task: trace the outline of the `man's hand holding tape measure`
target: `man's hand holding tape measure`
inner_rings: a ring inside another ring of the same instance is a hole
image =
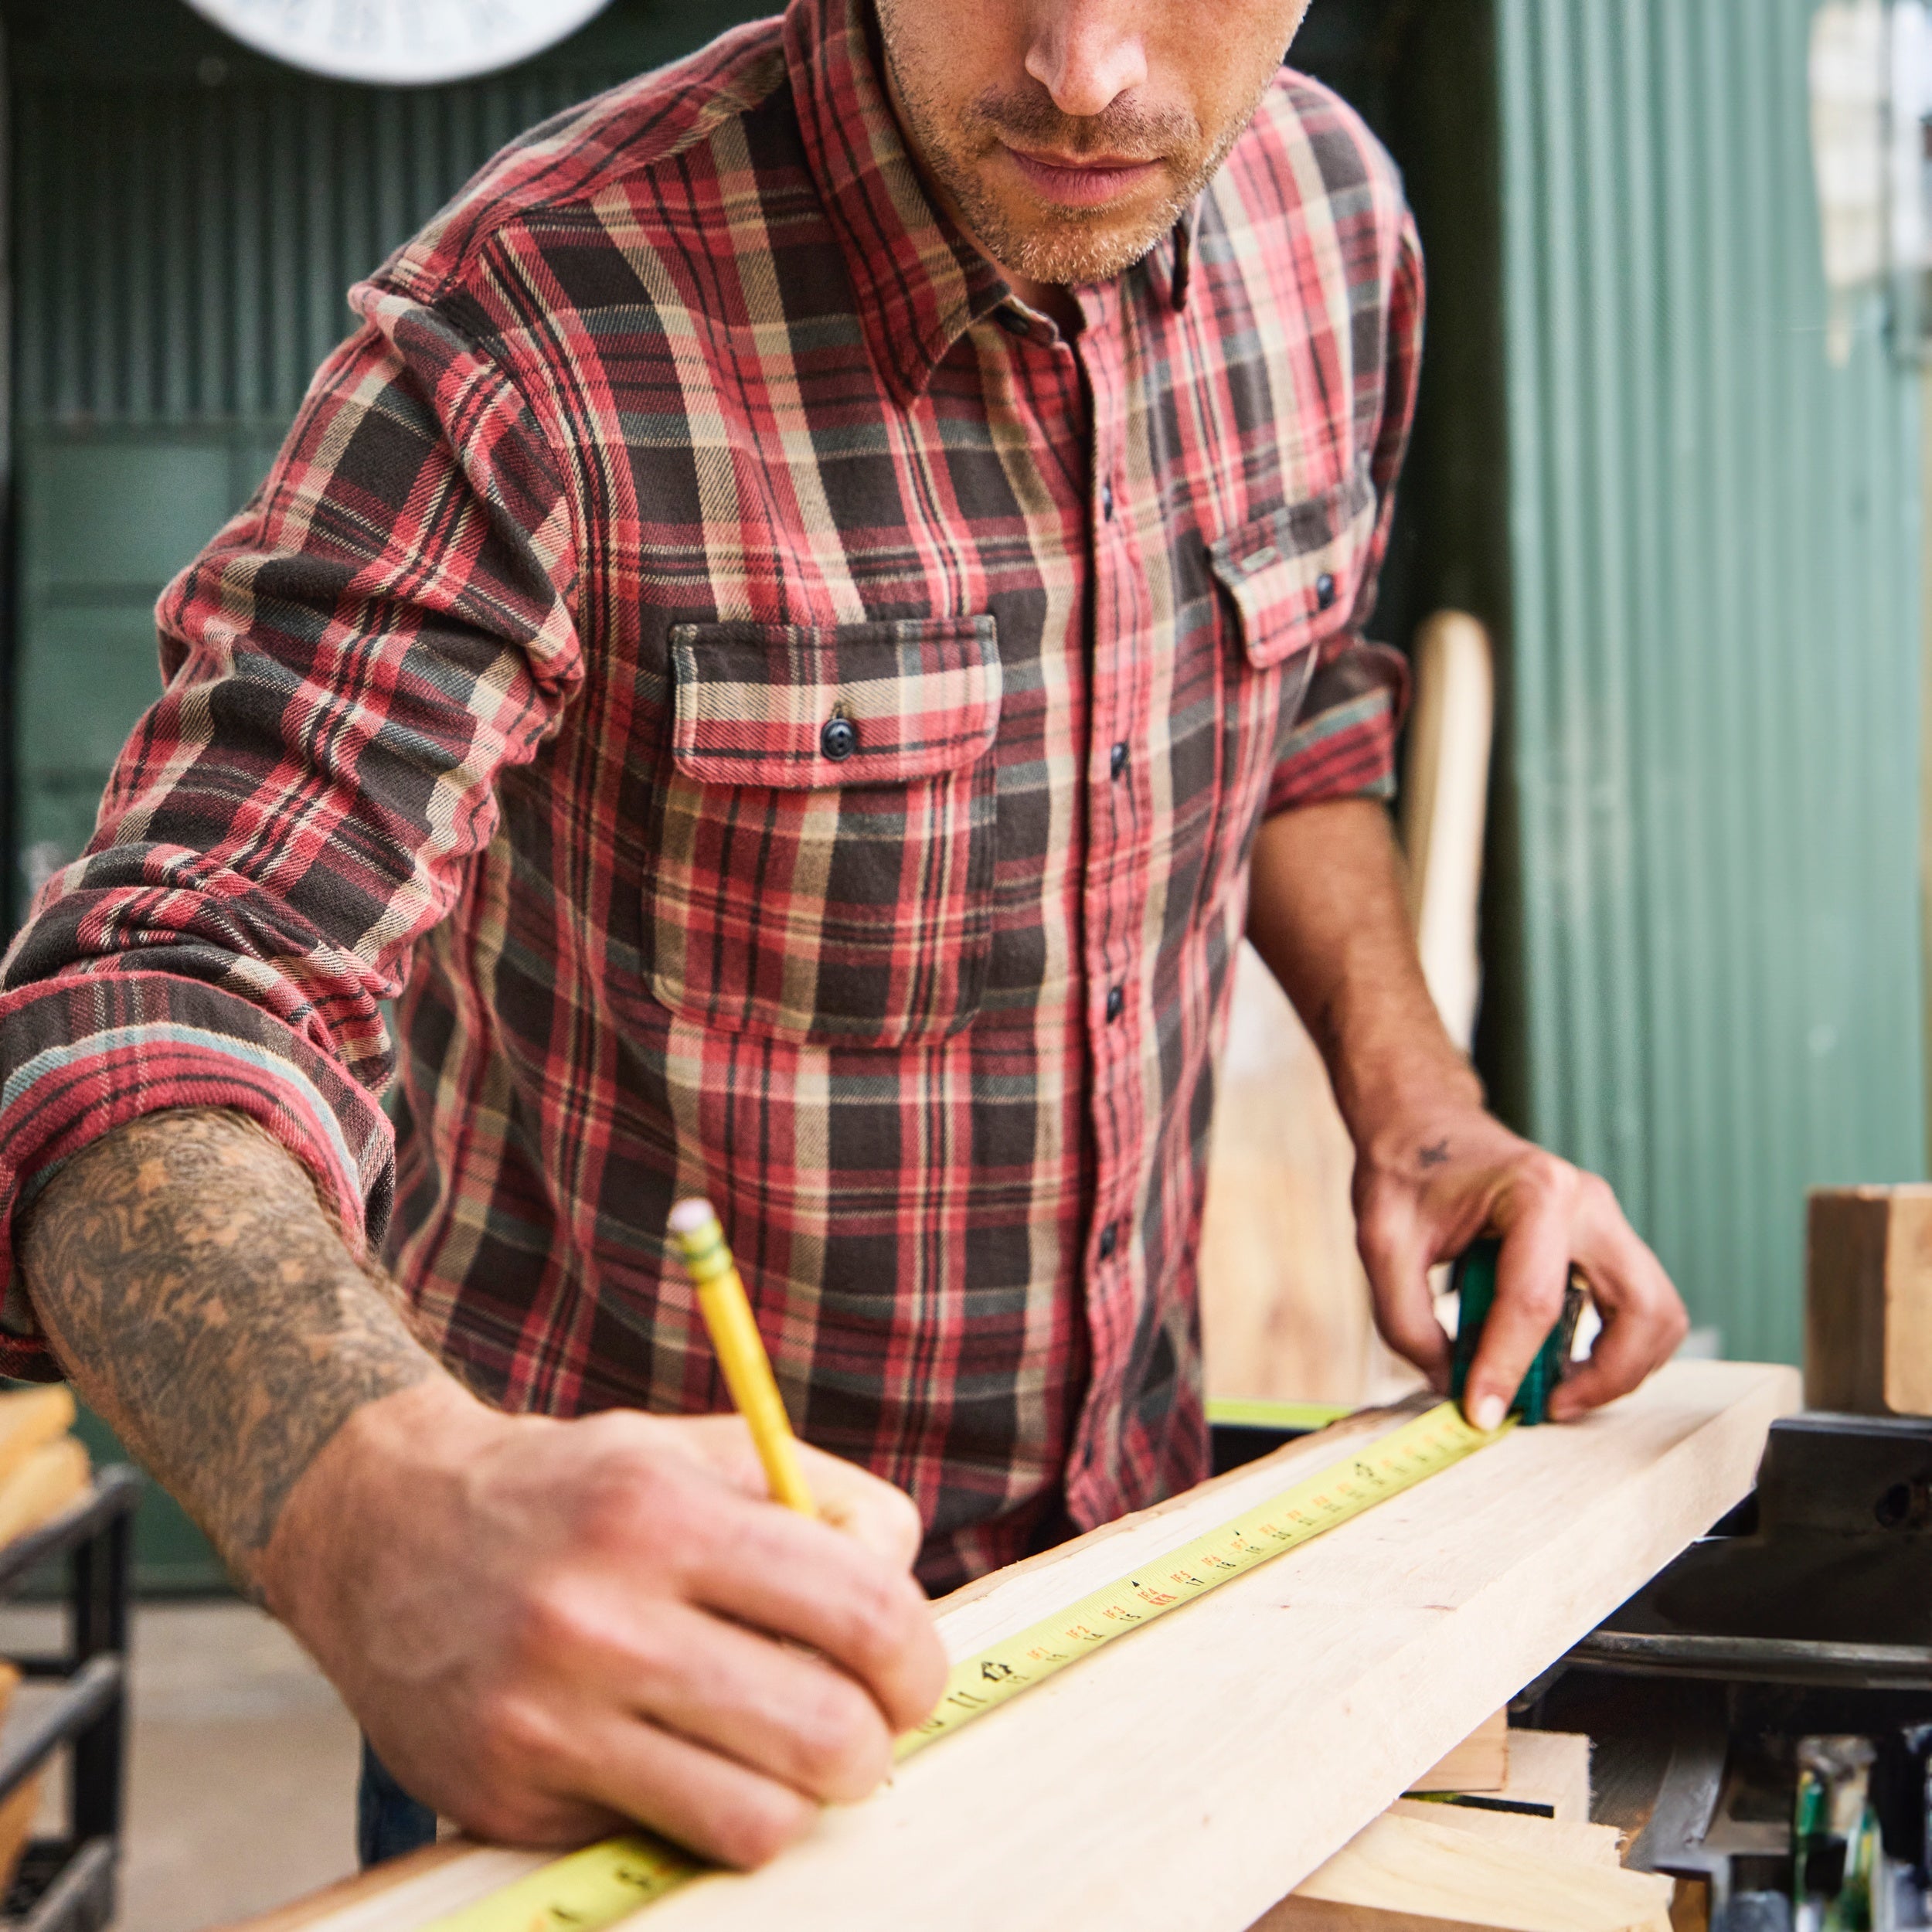
[[[1469,1420],[1485,1428],[1499,1420],[1560,1316],[1573,1270],[1581,1277],[1604,1325],[1590,1355],[1552,1397],[1549,1419],[1567,1420],[1634,1389],[1672,1355],[1688,1330],[1684,1305],[1659,1262],[1628,1224],[1609,1185],[1516,1135],[1485,1110],[1481,1082],[1442,1027],[1420,970],[1384,824],[1358,801],[1284,812],[1265,825],[1254,848],[1248,936],[1304,1017],[1322,1055],[1357,1154],[1353,1192],[1359,1244],[1383,1338],[1447,1392],[1451,1349],[1434,1309],[1429,1273],[1487,1233],[1502,1237],[1495,1298],[1464,1394]]]
[[[1682,1301],[1658,1261],[1630,1226],[1607,1184],[1518,1138],[1478,1107],[1446,1107],[1363,1150],[1355,1185],[1360,1247],[1372,1287],[1378,1325],[1389,1344],[1421,1368],[1440,1390],[1447,1389],[1451,1348],[1435,1315],[1428,1273],[1437,1263],[1454,1260],[1487,1232],[1502,1237],[1495,1298],[1462,1396],[1468,1417],[1481,1428],[1496,1426],[1560,1317],[1573,1271],[1581,1278],[1603,1323],[1587,1362],[1579,1363],[1549,1398],[1549,1420],[1566,1421],[1634,1389],[1676,1350],[1689,1325]]]

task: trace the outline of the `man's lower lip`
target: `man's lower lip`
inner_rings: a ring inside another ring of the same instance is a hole
[[[1056,166],[1009,148],[1008,151],[1024,178],[1045,197],[1072,206],[1090,206],[1104,204],[1140,187],[1155,170],[1156,163],[1141,162],[1120,166],[1077,168]]]

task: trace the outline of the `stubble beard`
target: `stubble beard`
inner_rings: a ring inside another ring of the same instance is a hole
[[[1252,118],[1274,76],[1266,73],[1243,110],[1207,145],[1198,121],[1185,114],[1150,114],[1129,107],[1086,121],[1062,115],[1041,90],[1018,94],[988,90],[953,123],[935,96],[894,58],[889,4],[881,4],[883,49],[917,148],[984,249],[1009,271],[1046,286],[1086,287],[1114,279],[1143,259],[1175,226],[1214,177]],[[1036,211],[1022,218],[989,184],[986,174],[1004,145],[1066,154],[1122,155],[1159,161],[1168,184],[1155,206],[1126,216],[1111,208],[1070,209],[1031,196]]]

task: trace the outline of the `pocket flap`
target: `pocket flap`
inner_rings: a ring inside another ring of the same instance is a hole
[[[677,624],[670,632],[675,689],[673,752],[680,770],[697,782],[784,789],[900,784],[973,765],[992,745],[1000,713],[1001,675],[994,618],[982,616],[808,628],[743,623]]]
[[[1345,629],[1353,617],[1375,528],[1378,500],[1368,466],[1364,462],[1346,481],[1325,495],[1273,511],[1209,546],[1210,567],[1240,611],[1247,655],[1257,668],[1269,668]]]

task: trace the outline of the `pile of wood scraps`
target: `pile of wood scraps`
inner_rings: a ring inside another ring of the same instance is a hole
[[[1399,1800],[1257,1923],[1254,1932],[1668,1932],[1673,1888],[1669,1879],[1623,1869],[1621,1835],[1609,1826],[1590,1823],[1590,1739],[1583,1736],[1508,1729],[1506,1713],[1499,1713],[1411,1789],[1441,1801]]]
[[[1797,1406],[1795,1373],[1750,1364],[1682,1363],[1579,1425],[1520,1430],[1092,1655],[902,1764],[888,1786],[863,1804],[828,1811],[813,1835],[757,1874],[706,1873],[635,1916],[643,1932],[974,1932],[996,1923],[1005,1932],[1245,1932],[1256,1925],[1321,1923],[1378,1932],[1483,1924],[1517,1932],[1662,1932],[1661,1883],[1616,1869],[1582,1816],[1581,1745],[1509,1736],[1504,1797],[1533,1776],[1544,1788],[1532,1811],[1398,1802],[1475,1732],[1495,1732],[1495,1713],[1750,1491],[1770,1421]],[[955,1660],[972,1658],[1364,1448],[1403,1420],[1385,1413],[1359,1416],[1165,1504],[984,1580],[937,1606],[940,1634]],[[332,1932],[416,1932],[543,1867],[543,1855],[457,1845],[269,1924]]]

